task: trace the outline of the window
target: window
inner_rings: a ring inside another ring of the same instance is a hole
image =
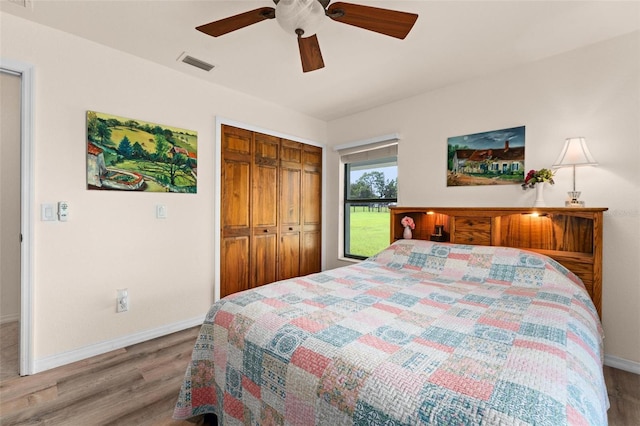
[[[344,165],[344,197],[343,201],[344,221],[344,256],[357,259],[364,259],[377,253],[389,245],[390,241],[390,220],[389,205],[397,202],[397,139],[387,140],[381,145],[370,145],[360,146],[358,150],[341,151],[341,161]]]

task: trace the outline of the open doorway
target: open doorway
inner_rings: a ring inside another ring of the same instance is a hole
[[[19,375],[19,331],[20,309],[20,212],[20,174],[21,120],[21,74],[1,70],[0,75],[0,132],[0,222],[0,381]]]
[[[1,358],[3,380],[7,375],[26,375],[34,373],[32,346],[32,237],[33,233],[32,204],[32,179],[33,89],[33,69],[31,65],[0,58],[0,119],[2,123],[0,133],[0,237],[0,318],[2,349]]]

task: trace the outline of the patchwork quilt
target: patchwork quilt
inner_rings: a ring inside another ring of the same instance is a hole
[[[173,414],[177,420],[214,412],[223,425],[420,425],[607,425],[608,400],[602,372],[602,330],[598,315],[579,278],[552,259],[535,253],[511,248],[445,244],[418,240],[399,240],[375,256],[358,264],[279,282],[229,296],[214,304],[205,318]]]

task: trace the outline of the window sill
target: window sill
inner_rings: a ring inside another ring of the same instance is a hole
[[[346,262],[355,263],[359,263],[363,260],[351,258],[345,257],[339,257],[338,260]]]

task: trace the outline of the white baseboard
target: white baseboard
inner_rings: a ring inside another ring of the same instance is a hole
[[[638,362],[628,360],[611,355],[605,354],[604,359],[604,364],[607,366],[630,372],[636,374],[640,375],[640,363]]]
[[[0,316],[0,324],[3,324],[13,322],[18,322],[20,319],[20,315],[21,314],[18,313],[14,314],[9,314]]]
[[[125,336],[62,353],[49,356],[39,359],[34,360],[34,374],[102,354],[166,335],[200,325],[203,323],[205,316],[198,317],[175,323]]]

